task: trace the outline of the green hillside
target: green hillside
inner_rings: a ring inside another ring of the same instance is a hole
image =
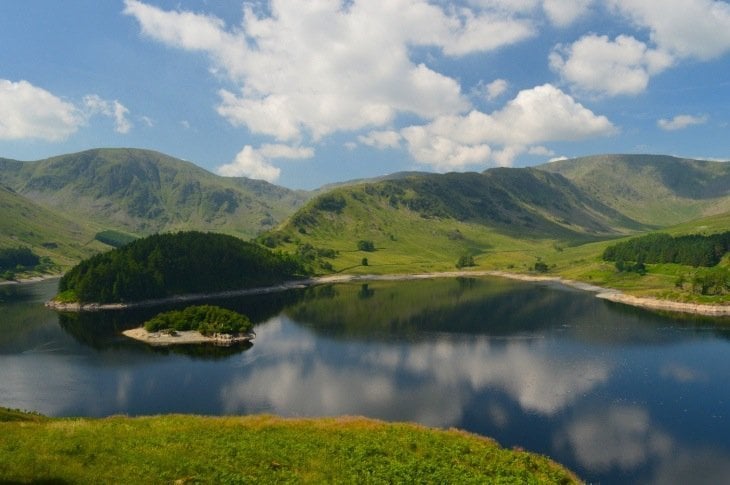
[[[525,255],[537,248],[561,246],[614,237],[642,230],[644,226],[597,202],[560,175],[532,169],[494,169],[483,173],[420,174],[373,183],[363,183],[335,189],[312,200],[279,229],[260,239],[271,247],[281,246],[319,261],[320,270],[331,269],[377,273],[453,269],[456,261],[463,255],[475,256],[475,264],[488,267],[499,267],[505,264],[526,264],[535,257]],[[373,242],[376,251],[358,251],[358,241]],[[367,258],[367,269],[362,266],[363,258]]]
[[[98,149],[32,162],[20,162],[0,159],[0,182],[40,205],[60,211],[71,219],[91,221],[106,229],[115,229],[141,235],[157,232],[190,229],[218,231],[250,237],[279,223],[303,204],[307,197],[307,193],[293,191],[264,182],[241,178],[229,178],[217,176],[193,164],[152,151],[132,149]]]
[[[655,155],[601,155],[554,162],[537,167],[552,173],[558,173],[569,179],[584,191],[591,194],[600,202],[639,222],[657,227],[669,226],[711,215],[724,213],[730,211],[730,163],[702,161]]]
[[[6,248],[29,247],[36,255],[49,257],[61,268],[70,266],[79,260],[110,247],[94,240],[95,230],[92,226],[76,219],[67,218],[58,213],[42,207],[21,196],[10,189],[0,185],[0,249]]]

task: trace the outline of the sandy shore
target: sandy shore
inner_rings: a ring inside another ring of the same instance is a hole
[[[202,344],[209,343],[221,346],[228,346],[243,342],[251,342],[255,337],[254,333],[245,335],[233,336],[226,334],[210,336],[205,336],[196,331],[177,331],[172,334],[164,332],[149,332],[142,327],[128,330],[121,332],[126,336],[143,342],[153,346],[188,345],[189,344]]]
[[[615,302],[648,309],[714,316],[730,316],[730,305],[711,305],[681,302],[629,295],[614,289],[601,287],[578,281],[570,280],[554,276],[521,274],[498,271],[478,271],[457,271],[411,274],[367,275],[332,275],[287,282],[276,286],[202,294],[183,295],[166,298],[129,303],[99,304],[60,303],[52,301],[46,303],[47,307],[61,311],[85,311],[120,310],[137,307],[154,306],[172,303],[271,293],[323,284],[377,281],[400,281],[441,278],[493,276],[502,277],[521,281],[554,283],[596,293],[597,297]]]
[[[712,316],[730,316],[730,305],[712,305],[681,302],[645,297],[632,296],[615,289],[601,287],[577,281],[564,279],[559,277],[538,276],[492,271],[490,275],[525,281],[546,282],[553,282],[583,290],[597,293],[595,297],[615,302],[648,309]]]

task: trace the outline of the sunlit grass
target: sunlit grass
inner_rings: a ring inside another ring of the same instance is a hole
[[[502,449],[492,440],[454,430],[437,430],[411,424],[390,424],[363,418],[286,419],[270,416],[226,417],[168,416],[140,418],[114,417],[103,419],[58,419],[0,422],[0,480],[19,481],[48,481],[90,483],[169,483],[177,481],[211,483],[243,482],[266,483],[578,483],[577,477],[545,457],[520,451]]]

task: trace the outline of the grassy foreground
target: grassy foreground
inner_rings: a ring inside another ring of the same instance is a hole
[[[456,430],[436,430],[412,424],[391,424],[363,418],[286,419],[265,415],[241,417],[206,417],[183,415],[131,418],[118,416],[101,419],[55,419],[0,409],[0,481],[23,482],[37,481],[99,483],[242,483],[323,483],[579,483],[575,475],[543,456],[500,448],[494,441]]]

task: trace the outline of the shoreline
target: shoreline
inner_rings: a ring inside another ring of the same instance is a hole
[[[627,294],[615,289],[598,286],[557,276],[533,275],[492,270],[484,270],[466,271],[462,270],[441,272],[406,274],[366,275],[332,275],[285,282],[274,286],[196,294],[180,295],[136,302],[103,304],[95,303],[82,304],[78,303],[64,303],[49,301],[45,303],[46,307],[59,311],[75,312],[117,310],[156,306],[164,304],[273,293],[293,289],[300,289],[325,284],[377,281],[406,281],[423,279],[491,276],[529,282],[557,283],[564,286],[595,293],[597,298],[628,305],[648,309],[709,316],[730,316],[730,305],[713,305],[672,301],[648,297],[639,297]]]
[[[59,279],[64,275],[60,274],[54,274],[55,275],[32,276],[34,277],[23,278],[16,280],[6,280],[0,281],[0,286],[13,285],[20,285],[24,284],[37,283],[43,281],[55,279]]]
[[[147,331],[144,327],[133,328],[122,332],[125,336],[145,343],[152,346],[161,347],[176,345],[207,344],[211,344],[225,347],[254,340],[254,334],[237,335],[223,334],[215,334],[212,336],[206,336],[197,331],[176,331],[173,333],[167,333],[162,331],[152,332]]]

